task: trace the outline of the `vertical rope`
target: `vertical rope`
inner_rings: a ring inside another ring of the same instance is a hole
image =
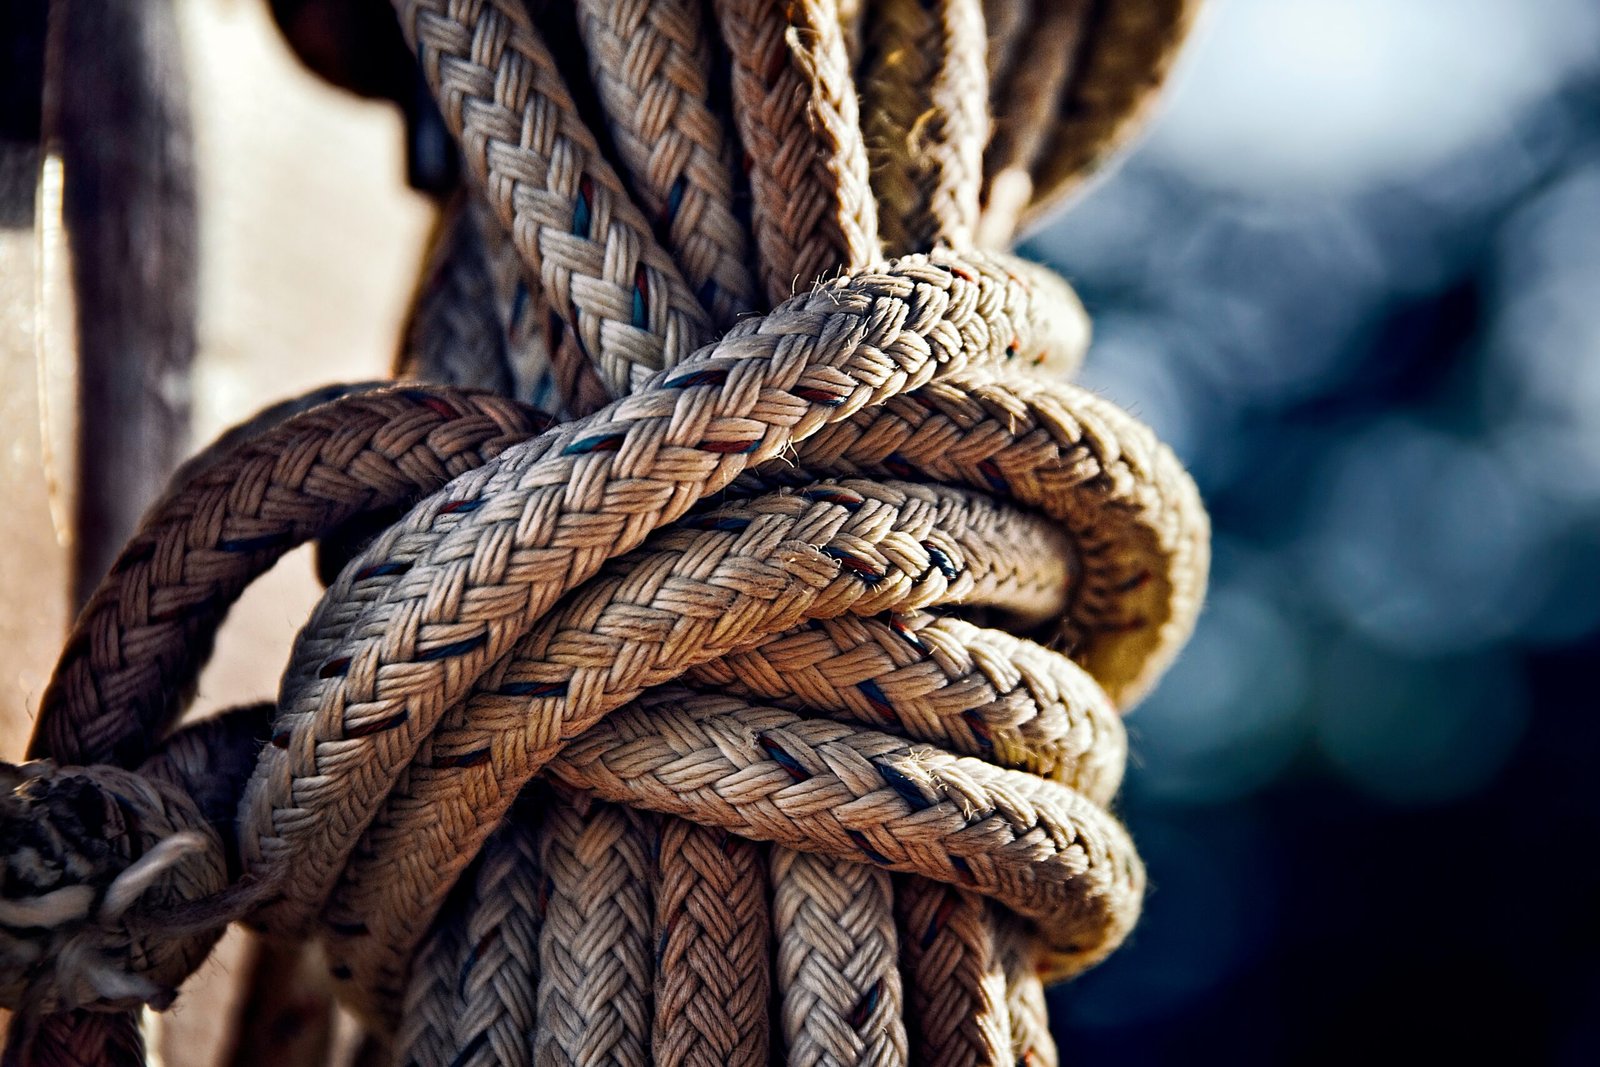
[[[903,953],[909,996],[911,1046],[917,1063],[937,1067],[999,1067],[1010,1062],[1012,1025],[1009,1016],[997,925],[986,900],[975,894],[920,878],[906,878],[896,882],[896,904],[902,932]]]
[[[713,111],[710,100],[711,53],[698,0],[580,0],[578,24],[611,134],[635,195],[719,330],[725,330],[756,305],[755,281],[748,263],[748,234],[734,211],[733,152],[724,119]]]
[[[734,64],[732,82],[735,117],[751,185],[754,233],[760,273],[769,303],[776,304],[820,278],[879,258],[877,208],[870,188],[867,156],[859,125],[857,100],[838,7],[832,0],[716,0],[719,25]]]
[[[653,912],[651,884],[658,836],[652,819],[632,809],[593,800],[581,793],[555,792],[540,838],[540,864],[547,880],[544,922],[539,937],[538,1029],[534,1056],[539,1064],[631,1067],[649,1061],[655,948],[651,941]]]
[[[1012,917],[1001,926],[1000,953],[1006,984],[1006,1000],[1013,1062],[1028,1067],[1058,1067],[1059,1054],[1049,1026],[1048,1006],[1037,960],[1037,950],[1024,923]]]
[[[1026,61],[1014,63],[994,87],[993,128],[983,166],[983,214],[977,241],[983,247],[1002,247],[1010,242],[1034,192],[1033,169],[1053,128],[1082,50],[1086,22],[1093,0],[1055,0],[1038,8],[1023,26],[1021,35],[1033,44]]]
[[[927,250],[939,245],[969,247],[978,221],[983,149],[988,135],[988,93],[981,0],[880,0],[868,10],[868,56],[862,78],[864,135],[872,164],[872,184],[880,204],[880,222],[886,250],[893,254]]]
[[[771,862],[774,887],[774,924],[778,942],[777,975],[783,998],[780,1010],[788,1065],[799,1067],[821,1064],[893,1065],[909,1063],[907,1041],[900,1006],[903,1000],[893,924],[890,876],[879,868],[776,848]]]
[[[459,1012],[455,1020],[453,1058],[446,1062],[452,1067],[532,1067],[535,1039],[538,1028],[537,1001],[540,984],[540,947],[545,907],[545,883],[540,867],[536,803],[519,803],[490,839],[476,867],[465,923],[464,954],[457,982]]]
[[[764,1066],[769,1058],[770,930],[764,859],[758,845],[724,831],[669,817],[664,818],[656,890],[656,943],[658,947],[653,1044],[654,1063],[661,1065],[693,1064],[702,1067]]]

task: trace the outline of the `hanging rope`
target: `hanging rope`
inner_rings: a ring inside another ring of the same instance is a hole
[[[470,186],[447,204],[406,334],[402,385],[340,389],[268,411],[181,470],[75,623],[0,816],[7,857],[0,920],[0,1003],[21,1009],[8,1054],[19,1062],[139,1062],[127,1008],[165,1004],[233,918],[281,939],[319,939],[340,995],[404,1063],[761,1063],[1054,1062],[1041,983],[1077,973],[1112,952],[1136,921],[1145,877],[1127,834],[1106,810],[1121,778],[1127,743],[1117,712],[1149,688],[1187,636],[1204,593],[1208,526],[1191,481],[1149,432],[1107,402],[1065,382],[1088,342],[1082,309],[1066,285],[1043,269],[991,250],[1120,136],[1187,25],[1188,3],[1047,5],[716,1],[581,3],[571,24],[511,0],[394,0],[399,22],[458,145]],[[295,546],[315,539],[329,587],[296,642],[276,705],[174,729],[225,612],[249,582]],[[1079,41],[1031,75],[1030,41]],[[585,57],[595,113],[568,87]]]

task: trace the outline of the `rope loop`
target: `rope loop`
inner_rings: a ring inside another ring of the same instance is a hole
[[[1205,591],[1209,528],[1195,487],[1170,451],[1124,411],[1067,381],[1088,347],[1088,319],[1070,286],[1046,269],[974,243],[1007,238],[1025,213],[1081,172],[1082,142],[1058,145],[1060,113],[1094,118],[1096,152],[1121,136],[1123,114],[1155,84],[1069,87],[1070,48],[1034,76],[1008,58],[1031,27],[1107,38],[1158,76],[1193,4],[1163,0],[1148,26],[1121,0],[1010,15],[1009,45],[981,37],[1013,4],[822,1],[582,0],[571,13],[505,0],[394,0],[400,26],[459,146],[470,187],[448,203],[407,328],[403,383],[334,387],[267,410],[183,467],[82,612],[43,699],[28,765],[0,770],[0,1003],[28,1015],[163,1004],[233,919],[281,940],[319,939],[336,992],[403,1063],[765,1063],[780,1044],[792,1062],[1052,1063],[1041,982],[1074,975],[1111,953],[1138,920],[1146,875],[1127,833],[1108,811],[1128,754],[1120,713],[1148,690],[1188,637]],[[326,591],[296,638],[276,702],[177,727],[225,613],[253,579],[304,542],[317,542]],[[581,40],[604,128],[593,129],[546,38]],[[1112,115],[1083,110],[1077,95],[1119,100]],[[715,93],[715,62],[727,63],[729,102]],[[991,139],[989,99],[1011,125]]]

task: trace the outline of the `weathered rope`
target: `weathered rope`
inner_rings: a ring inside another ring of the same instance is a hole
[[[780,5],[759,0],[714,0],[719,26],[733,60],[732,88],[735,118],[751,186],[755,246],[768,300],[774,305],[842,267],[878,260],[877,207],[870,188],[867,154],[859,120],[857,99],[839,8],[826,0],[798,0]]]
[[[699,4],[686,0],[581,0],[579,24],[591,68],[619,155],[633,178],[632,189],[642,209],[655,220],[666,244],[718,329],[725,329],[756,306],[755,285],[747,255],[748,233],[735,215],[732,148],[725,119],[714,111],[710,102],[711,54]]]
[[[882,0],[869,8],[870,58],[863,73],[863,131],[872,161],[873,187],[882,207],[879,219],[885,245],[892,254],[927,250],[937,246],[969,247],[978,222],[982,156],[988,130],[988,93],[982,12],[979,0]]]
[[[396,1036],[389,1054],[404,1063],[711,1062],[1052,1062],[1041,979],[1075,973],[1116,947],[1137,916],[1144,874],[1125,832],[1103,809],[1118,785],[1127,743],[1115,711],[1147,689],[1188,634],[1204,588],[1207,525],[1191,482],[1149,433],[1107,403],[1055,379],[1081,357],[1087,333],[1071,291],[1038,267],[976,251],[984,173],[1002,159],[1048,197],[1060,182],[1063,120],[1084,93],[1108,102],[1095,130],[1121,131],[1099,44],[1119,41],[1160,69],[1189,6],[1175,0],[1145,20],[1106,0],[1084,29],[1083,72],[1061,58],[1043,89],[1012,90],[1030,40],[1023,16],[985,53],[977,1],[755,4],[582,4],[574,24],[531,20],[517,0],[395,0],[475,187],[448,207],[407,332],[405,374],[487,387],[577,421],[556,424],[513,401],[430,384],[361,392],[300,413],[281,410],[188,467],[86,609],[42,708],[34,755],[139,769],[27,769],[28,779],[125,774],[166,804],[144,864],[121,844],[87,875],[117,906],[78,907],[75,868],[1,901],[0,942],[47,906],[50,938],[85,947],[18,970],[6,999],[28,1004],[41,1063],[72,1041],[53,1008],[160,1001],[228,918],[323,940],[341,997]],[[331,586],[297,642],[269,736],[170,730],[224,613],[246,582],[295,544],[316,537]],[[1030,111],[1032,147],[999,155],[982,104],[1020,93],[1055,102]],[[224,772],[173,777],[159,762],[198,742]],[[595,91],[586,115],[564,82],[580,43]],[[713,25],[731,54],[731,117],[721,116]],[[108,1062],[129,1017],[85,1030]],[[747,222],[734,160],[741,146],[751,195]],[[852,55],[860,55],[866,118],[858,119]],[[998,618],[1029,638],[975,625]]]

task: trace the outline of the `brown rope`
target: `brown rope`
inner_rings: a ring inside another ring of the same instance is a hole
[[[761,1067],[769,1062],[769,988],[771,916],[767,901],[764,859],[757,845],[726,832],[671,818],[663,820],[655,894],[657,962],[652,1056],[661,1065],[693,1064],[702,1067]]]
[[[853,862],[839,863],[803,852],[779,849],[773,852],[774,918],[777,946],[777,981],[787,992],[779,1009],[788,1064],[858,1063],[880,1065],[908,1063],[905,1031],[899,1007],[902,1002],[901,978],[893,951],[896,942],[892,922],[890,881],[886,872]]]
[[[896,899],[903,936],[903,960],[911,994],[908,1014],[916,1021],[910,1032],[917,1062],[935,1065],[1005,1064],[1010,1059],[1011,1031],[1005,977],[999,951],[998,929],[982,896],[923,879],[910,878],[897,883]]]
[[[1055,1055],[1043,1028],[1041,975],[1071,974],[1113,949],[1136,917],[1143,873],[1122,829],[1105,814],[1127,744],[1113,710],[1145,690],[1187,635],[1204,587],[1206,525],[1191,483],[1145,430],[1094,396],[1033,374],[1071,368],[1087,339],[1074,298],[1044,271],[967,251],[978,214],[986,73],[1021,70],[1022,30],[983,55],[976,4],[717,3],[717,24],[732,55],[733,125],[747,155],[757,266],[746,262],[726,130],[715,116],[715,54],[696,3],[585,5],[574,29],[532,24],[517,0],[395,0],[475,185],[445,220],[407,337],[411,373],[488,384],[581,420],[553,428],[507,401],[421,387],[347,397],[212,453],[162,503],[84,616],[42,711],[35,752],[136,764],[171,725],[227,605],[253,574],[298,540],[335,533],[324,560],[349,560],[298,641],[271,736],[245,791],[236,772],[216,776],[242,800],[238,856],[216,835],[196,855],[244,872],[225,893],[189,884],[169,906],[137,900],[137,929],[192,933],[150,947],[171,954],[237,914],[284,934],[320,929],[344,998],[375,1020],[391,1019],[412,976],[398,1049],[411,1062],[761,1061],[768,1053],[766,931],[773,931],[782,1045],[795,1060],[984,1062]],[[1050,91],[1070,114],[1028,173],[1047,196],[1067,148],[1099,135],[1072,101],[1098,99],[1113,138],[1130,96],[1093,62],[1117,42],[1160,67],[1187,8],[1173,0],[1149,21],[1108,0],[1086,35],[1084,75]],[[580,35],[617,161],[613,170],[566,86]],[[1037,629],[1038,644],[922,609],[958,607]],[[34,1004],[83,993],[77,970],[24,980]],[[776,309],[699,348],[750,304],[756,272]],[[871,137],[863,137],[850,70],[861,33]],[[568,792],[512,809],[520,789],[540,769]],[[955,246],[877,266],[879,199],[891,253]],[[454,479],[361,550],[376,521]],[[162,839],[211,824],[211,813],[187,809]],[[761,841],[771,842],[772,917],[761,890]],[[131,958],[121,969],[152,986],[161,968]],[[193,798],[212,787],[187,778],[155,787]],[[452,884],[480,852],[454,905],[439,913]],[[92,925],[74,918],[53,928],[81,940]],[[254,744],[217,737],[218,750],[254,753]],[[1031,921],[1025,934],[986,898]],[[909,876],[891,904],[890,870]],[[50,1015],[36,1030],[67,1041]]]
[[[725,120],[713,111],[709,98],[711,50],[703,29],[699,3],[686,0],[582,0],[579,26],[616,149],[632,178],[633,193],[648,216],[656,220],[665,243],[718,328],[725,329],[756,305],[755,283],[747,258],[749,236],[735,215],[732,149]]]
[[[652,239],[648,225],[580,118],[550,53],[535,32],[519,0],[490,0],[465,6],[443,0],[395,0],[403,31],[414,48],[447,122],[461,144],[468,173],[487,196],[552,305],[611,388],[622,390],[657,368],[674,365],[711,335],[710,323],[676,266]]]
[[[546,832],[541,835],[540,865],[546,874],[547,893],[539,942],[539,1027],[534,1056],[540,1064],[637,1064],[649,1061],[655,947],[652,941],[652,856],[658,844],[658,831],[653,820],[634,810],[597,801],[579,793],[559,793],[546,812]]]
[[[994,87],[993,126],[984,161],[983,215],[978,232],[978,244],[987,247],[1002,247],[1011,240],[1034,193],[1034,169],[1051,135],[1083,47],[1083,35],[1094,0],[1058,0],[1035,9],[1032,18],[1022,23],[1017,34],[1031,44],[1027,62],[1013,63]]]
[[[735,118],[751,186],[755,245],[768,300],[776,305],[817,279],[879,259],[876,204],[870,189],[867,156],[857,112],[857,101],[839,9],[832,0],[794,0],[783,5],[757,0],[715,0],[718,21],[733,62],[732,88]]]
[[[983,20],[980,0],[879,0],[869,10],[870,59],[863,73],[863,130],[872,162],[873,188],[883,209],[879,218],[885,245],[891,253],[922,251],[938,246],[969,247],[977,224],[983,151],[988,132],[987,97]]]
[[[1082,66],[1062,103],[1053,128],[1033,169],[1033,198],[1023,219],[1025,225],[1049,211],[1122,146],[1149,112],[1201,5],[1201,0],[1098,0],[1085,31],[1088,35]]]

